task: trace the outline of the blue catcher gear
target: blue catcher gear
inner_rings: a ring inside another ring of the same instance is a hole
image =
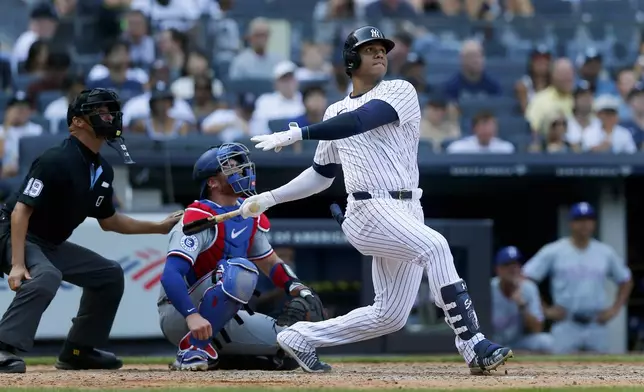
[[[259,278],[259,270],[255,264],[244,258],[238,257],[220,261],[217,271],[213,276],[216,280],[215,285],[207,289],[204,293],[199,305],[198,310],[201,316],[208,320],[211,325],[214,337],[218,334],[223,328],[252,297]],[[208,350],[211,340],[199,340],[190,335],[186,346],[193,346],[201,350]]]
[[[227,177],[229,183],[236,194],[242,194],[246,196],[251,196],[256,193],[255,188],[256,175],[255,172],[255,165],[250,159],[250,152],[246,146],[240,143],[225,143],[221,145],[212,147],[202,154],[195,164],[193,170],[193,179],[201,184],[200,198],[207,198],[207,180],[221,172]]]

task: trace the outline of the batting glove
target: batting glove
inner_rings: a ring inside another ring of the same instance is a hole
[[[266,135],[260,135],[252,137],[250,141],[259,142],[255,147],[264,151],[268,151],[273,149],[278,153],[282,148],[282,147],[290,145],[298,141],[302,140],[302,131],[296,122],[291,122],[289,125],[289,130]]]
[[[258,195],[254,195],[246,198],[240,207],[241,212],[241,216],[245,219],[251,217],[258,217],[268,209],[273,206],[277,204],[277,202],[269,190],[268,192],[264,192]],[[251,211],[251,204],[255,207],[254,211]]]

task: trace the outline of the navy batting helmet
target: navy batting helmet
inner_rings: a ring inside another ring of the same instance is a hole
[[[200,198],[207,198],[207,180],[221,172],[226,176],[229,183],[236,194],[242,194],[246,196],[250,196],[255,194],[255,165],[250,159],[250,153],[247,147],[240,143],[225,143],[219,146],[212,147],[202,154],[195,164],[193,170],[193,180],[201,184]],[[234,160],[235,164],[231,164],[230,160]]]
[[[351,32],[345,40],[343,51],[343,56],[346,73],[351,77],[351,71],[357,70],[360,66],[361,58],[358,52],[359,47],[370,42],[378,41],[378,42],[382,43],[388,53],[394,48],[395,44],[394,42],[386,38],[382,32],[378,28],[371,26],[363,26]]]

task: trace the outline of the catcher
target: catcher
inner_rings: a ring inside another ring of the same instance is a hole
[[[241,143],[227,143],[209,149],[198,159],[194,167],[193,179],[201,185],[200,199],[187,207],[182,221],[171,230],[169,249],[161,281],[162,287],[158,303],[161,330],[170,342],[178,346],[176,360],[169,367],[174,370],[204,371],[218,369],[292,370],[298,367],[297,363],[284,355],[276,342],[276,335],[284,328],[298,321],[319,321],[324,319],[323,305],[316,293],[301,282],[289,267],[278,258],[267,239],[270,224],[265,215],[245,219],[240,216],[227,220],[194,235],[183,235],[182,228],[186,223],[239,209],[243,197],[255,194],[255,177],[254,164],[249,158],[249,150]],[[260,272],[266,274],[277,288],[284,288],[290,300],[277,320],[251,310],[247,304],[254,295],[260,295],[255,291]]]

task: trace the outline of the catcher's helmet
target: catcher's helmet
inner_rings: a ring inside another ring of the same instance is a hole
[[[126,164],[130,164],[134,163],[129,154],[122,138],[122,116],[120,99],[114,91],[102,88],[84,89],[73,101],[68,107],[67,116],[67,123],[70,127],[74,117],[87,116],[93,130],[97,137],[102,137],[114,148],[120,153]],[[107,112],[102,113],[97,111],[100,107],[107,107]],[[116,141],[120,148],[115,147],[110,143]],[[110,114],[111,120],[104,119],[106,114]]]
[[[359,68],[361,62],[361,58],[358,52],[358,48],[363,45],[370,42],[377,41],[383,44],[388,54],[395,46],[394,42],[386,38],[382,32],[378,28],[371,26],[363,26],[351,32],[345,40],[343,51],[343,56],[346,73],[351,77],[351,72]]]
[[[201,184],[200,198],[207,198],[207,180],[221,172],[227,177],[229,183],[236,194],[242,194],[246,196],[250,196],[255,194],[255,165],[250,159],[250,153],[247,147],[240,143],[225,143],[221,145],[212,147],[202,154],[196,162],[193,169],[193,180]],[[233,166],[229,162],[232,158],[237,164]]]

